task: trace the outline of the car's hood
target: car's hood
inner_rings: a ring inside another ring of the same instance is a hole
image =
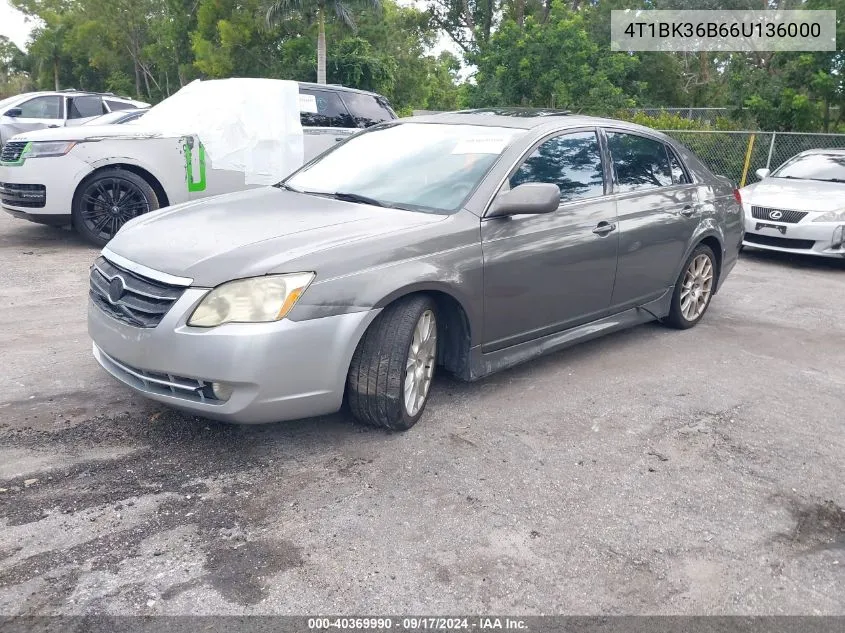
[[[743,203],[770,208],[798,210],[812,212],[825,212],[845,208],[845,183],[840,183],[806,180],[798,180],[770,177],[741,189],[741,195]]]
[[[127,223],[107,245],[108,251],[147,267],[176,276],[192,278],[195,286],[212,287],[228,280],[277,272],[302,272],[285,268],[286,263],[303,256],[344,244],[443,220],[445,216],[344,202],[325,197],[294,193],[273,187],[265,187],[173,206],[139,217]]]
[[[140,121],[136,124],[85,125],[43,129],[21,133],[9,139],[16,141],[74,141],[97,140],[104,138],[146,138],[164,136],[153,128],[143,126]]]

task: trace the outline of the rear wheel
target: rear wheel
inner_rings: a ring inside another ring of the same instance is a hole
[[[415,424],[422,415],[427,401],[437,359],[437,322],[434,302],[429,297],[415,296],[398,302],[387,307],[371,324],[354,353],[347,380],[347,400],[353,415],[362,422],[395,430],[406,430]]]
[[[121,169],[105,169],[81,184],[74,198],[72,210],[73,226],[84,239],[98,246],[104,246],[127,221],[142,214],[159,208],[160,204],[155,192],[148,182],[133,172]]]
[[[716,274],[715,256],[711,248],[701,243],[689,257],[676,283],[672,299],[670,313],[665,322],[669,326],[679,329],[686,329],[694,326],[703,316],[709,306],[716,283]]]

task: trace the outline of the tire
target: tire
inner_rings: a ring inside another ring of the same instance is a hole
[[[715,289],[717,268],[715,256],[711,248],[701,243],[695,248],[686,261],[676,282],[671,302],[670,312],[664,323],[669,326],[678,329],[689,329],[698,323],[704,315],[709,307]],[[690,285],[693,295],[689,298],[697,303],[694,311],[690,309],[687,299],[688,295],[685,291],[685,282]],[[688,279],[688,275],[693,275],[700,263],[702,267],[702,274],[694,275],[694,279]]]
[[[154,190],[144,178],[130,171],[116,168],[110,168],[99,172],[89,179],[81,183],[74,197],[72,208],[72,222],[75,229],[85,240],[97,246],[104,246],[117,232],[126,221],[144,213],[160,208],[160,203]]]
[[[368,328],[358,345],[351,362],[347,380],[347,401],[354,417],[364,423],[393,430],[407,430],[417,423],[425,409],[437,360],[437,322],[435,304],[430,297],[420,295],[398,301],[384,309]],[[423,349],[416,367],[423,367],[417,377],[427,375],[421,396],[414,400],[410,409],[406,397],[406,383],[418,326],[431,333]]]

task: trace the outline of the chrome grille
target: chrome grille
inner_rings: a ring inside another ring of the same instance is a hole
[[[175,286],[145,277],[114,265],[103,257],[99,257],[91,268],[90,279],[90,296],[97,306],[112,317],[137,327],[152,328],[156,326],[182,294],[185,288],[180,286]]]
[[[799,223],[807,214],[807,212],[772,208],[756,206],[752,206],[751,209],[753,219],[766,220],[788,223]],[[776,217],[772,217],[773,213]]]
[[[3,146],[2,153],[0,153],[0,162],[15,162],[19,160],[22,153],[28,142],[21,142],[9,141]]]

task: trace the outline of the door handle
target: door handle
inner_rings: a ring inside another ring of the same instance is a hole
[[[616,224],[602,221],[594,228],[592,232],[600,236],[605,236],[616,229]]]
[[[690,217],[694,214],[695,210],[694,206],[690,204],[686,205],[680,210],[680,214],[686,217]]]

